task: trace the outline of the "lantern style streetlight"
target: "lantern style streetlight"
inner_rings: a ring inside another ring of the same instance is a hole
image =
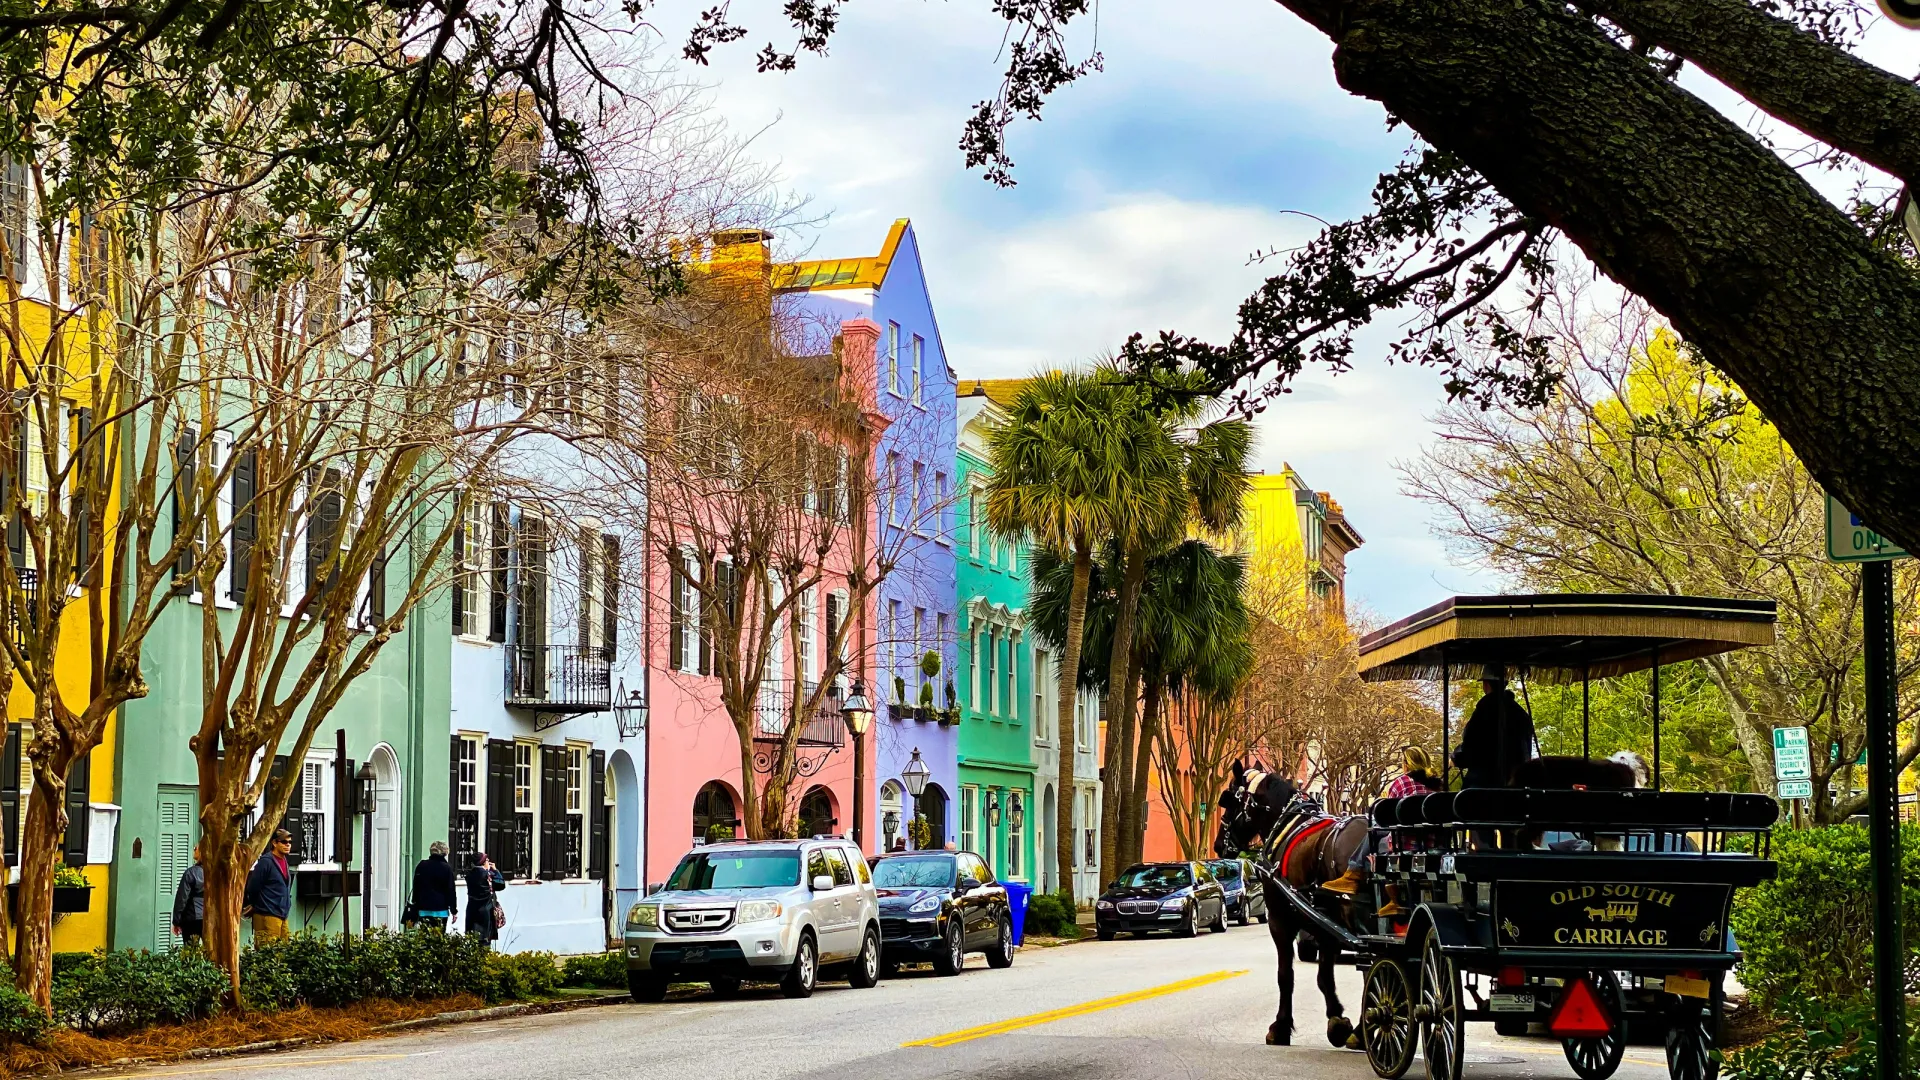
[[[986,815],[990,828],[997,829],[1001,821],[1001,807],[998,793],[989,791],[987,798]]]
[[[852,737],[854,750],[853,837],[855,844],[864,852],[865,791],[866,781],[864,739],[873,718],[873,711],[861,681],[855,680],[849,695],[841,705],[841,714]]]
[[[930,779],[930,769],[921,758],[920,752],[917,747],[912,752],[909,763],[902,770],[901,777],[912,801],[913,817],[916,821],[920,816],[920,800]]]

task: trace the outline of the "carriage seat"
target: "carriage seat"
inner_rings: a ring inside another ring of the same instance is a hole
[[[1370,812],[1375,826],[1391,829],[1444,826],[1525,826],[1581,830],[1657,828],[1761,831],[1771,827],[1779,816],[1779,803],[1767,796],[1753,793],[1620,791],[1471,788],[1456,792],[1439,792],[1377,801]]]

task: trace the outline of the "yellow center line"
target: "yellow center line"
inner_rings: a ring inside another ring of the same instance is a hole
[[[905,1047],[944,1047],[1118,1007],[1196,988],[1247,974],[1245,969],[1215,972],[1155,987],[1085,1002],[1080,1004],[1009,1019],[901,1044]]]

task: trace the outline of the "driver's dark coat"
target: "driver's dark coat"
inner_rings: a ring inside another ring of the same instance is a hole
[[[1533,720],[1509,689],[1502,687],[1495,692],[1484,696],[1476,705],[1466,725],[1460,745],[1453,753],[1453,763],[1464,771],[1465,787],[1507,787],[1514,770],[1532,756],[1535,734]]]

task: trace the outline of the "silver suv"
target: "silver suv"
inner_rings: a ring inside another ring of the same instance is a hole
[[[635,1001],[656,1002],[664,998],[669,982],[706,981],[718,997],[735,995],[743,981],[778,981],[787,997],[809,997],[822,973],[847,979],[854,988],[868,988],[879,982],[881,944],[877,894],[865,859],[851,843],[832,837],[807,840],[724,843],[697,847],[684,856],[663,889],[629,908],[625,923],[624,943],[630,991]]]

